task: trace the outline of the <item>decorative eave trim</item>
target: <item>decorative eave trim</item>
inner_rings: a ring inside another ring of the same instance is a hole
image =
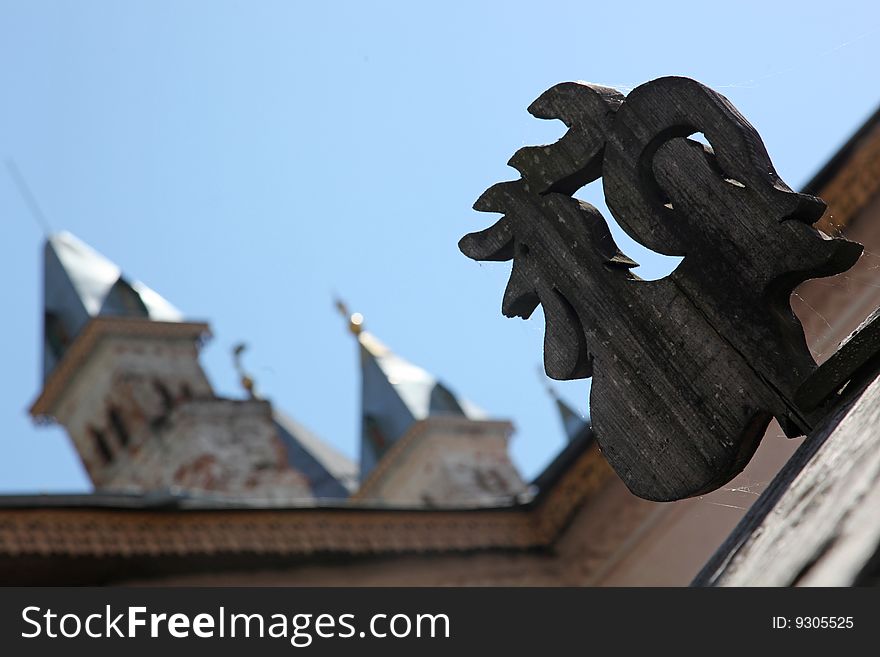
[[[13,568],[17,558],[67,556],[100,558],[121,557],[224,557],[243,555],[242,564],[259,567],[254,555],[290,558],[319,554],[371,555],[408,553],[467,552],[479,550],[524,550],[546,548],[560,536],[577,509],[614,475],[594,443],[584,452],[540,502],[507,507],[462,510],[394,509],[353,505],[345,507],[248,510],[184,510],[73,508],[0,509],[0,578],[4,568]]]
[[[807,193],[820,196],[829,207],[815,227],[832,236],[849,225],[880,191],[880,114],[873,116],[866,125],[867,129],[856,134],[852,143],[848,143],[828,164],[833,166],[831,171],[823,170],[806,188]]]
[[[57,402],[73,377],[100,341],[107,336],[145,337],[162,339],[191,338],[200,344],[211,336],[209,324],[202,322],[164,322],[141,318],[100,316],[91,319],[64,354],[61,360],[46,380],[42,391],[29,410],[30,415],[37,420],[46,420],[52,416]]]

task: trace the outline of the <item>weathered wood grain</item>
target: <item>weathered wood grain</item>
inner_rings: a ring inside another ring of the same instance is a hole
[[[877,309],[850,335],[840,343],[837,350],[811,375],[801,385],[796,392],[795,399],[800,408],[809,411],[819,407],[823,403],[830,405],[835,403],[837,394],[843,386],[863,369],[875,366],[880,353],[880,309]]]
[[[534,193],[556,192],[571,195],[586,184],[600,177],[604,150],[608,135],[613,126],[615,114],[622,104],[624,97],[618,90],[598,85],[587,85],[570,82],[556,85],[545,92],[529,106],[528,111],[535,117],[545,119],[560,119],[568,128],[566,134],[553,145],[525,147],[518,150],[510,160],[508,164],[520,172],[523,178],[528,179]]]
[[[880,549],[880,409],[880,377],[876,368],[868,384],[852,384],[859,392],[851,391],[849,397],[800,447],[693,582],[694,586],[779,586],[802,585],[845,586],[866,583],[878,575],[869,570]]]
[[[824,210],[821,200],[791,191],[776,175],[756,130],[719,94],[688,78],[661,78],[635,89],[625,100],[606,88],[571,82],[551,88],[529,110],[541,118],[562,118],[570,130],[555,145],[521,148],[509,162],[522,174],[519,180],[495,184],[478,199],[475,209],[504,215],[492,228],[463,237],[459,248],[476,260],[514,260],[501,309],[506,316],[528,318],[540,303],[546,318],[544,361],[548,375],[559,380],[593,376],[590,410],[594,431],[607,459],[634,494],[662,502],[705,493],[726,483],[745,467],[773,415],[792,436],[809,431],[821,413],[801,411],[794,402],[795,391],[816,368],[788,300],[793,288],[805,279],[845,271],[859,257],[862,247],[848,241],[827,239],[810,226]],[[599,210],[570,196],[582,185],[602,176],[607,202],[619,224],[635,239],[656,251],[685,257],[678,269],[661,281],[643,281],[629,271],[636,264],[619,251]],[[685,137],[703,131],[715,150]]]

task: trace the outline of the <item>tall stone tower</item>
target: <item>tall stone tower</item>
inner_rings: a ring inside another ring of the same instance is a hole
[[[151,289],[124,276],[117,266],[67,232],[48,237],[45,248],[44,388],[30,410],[35,419],[59,421],[67,430],[96,489],[142,492],[171,490],[273,499],[284,502],[318,497],[346,498],[356,478],[355,465],[293,421],[274,410],[269,402],[258,399],[234,400],[217,397],[199,362],[199,348],[210,332],[207,323],[184,321],[180,312]]]
[[[356,313],[349,317],[349,328],[357,339],[362,373],[362,425],[360,469],[361,485],[354,497],[408,506],[453,506],[503,503],[526,491],[526,486],[508,454],[508,444],[514,428],[509,421],[491,419],[471,403],[458,397],[447,387],[426,371],[395,354],[373,335],[362,328],[363,317]],[[340,310],[348,316],[344,304],[339,303]]]

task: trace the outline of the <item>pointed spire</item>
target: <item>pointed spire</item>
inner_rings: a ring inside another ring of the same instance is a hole
[[[364,329],[364,317],[359,313],[350,314],[344,302],[337,300],[336,307],[348,321],[350,331],[359,341],[362,375],[362,418],[361,475],[362,481],[390,447],[398,441],[415,422],[437,415],[455,415],[471,419],[486,419],[485,413],[474,405],[458,397],[428,372],[395,354],[373,335]]]
[[[116,265],[70,233],[63,232],[50,235],[46,240],[44,253],[44,378],[50,374],[74,339],[92,317],[101,315],[132,316],[164,321],[180,321],[183,317],[178,310],[153,290],[136,281],[130,283]]]
[[[543,368],[539,368],[539,376],[544,380],[548,394],[552,397],[557,407],[566,436],[567,442],[571,442],[581,435],[586,428],[590,426],[589,417],[585,418],[571,407],[566,401],[562,399],[556,390],[544,377]]]

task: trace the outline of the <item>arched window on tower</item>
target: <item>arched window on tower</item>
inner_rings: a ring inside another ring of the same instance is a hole
[[[89,432],[96,448],[105,465],[113,462],[113,453],[107,440],[104,432],[93,427],[89,427]]]
[[[452,392],[441,383],[437,382],[434,386],[431,392],[430,399],[430,412],[433,414],[443,414],[464,415],[462,408]]]
[[[115,434],[120,445],[124,447],[128,446],[130,441],[130,435],[123,419],[119,411],[116,407],[111,407],[108,412],[108,417],[110,426]]]
[[[157,379],[152,382],[155,389],[160,396],[165,414],[166,416],[173,409],[174,403],[174,398],[168,387],[162,382]]]
[[[166,426],[169,420],[169,417],[174,407],[174,398],[168,387],[161,380],[154,379],[152,383],[154,389],[160,397],[162,408],[161,414],[150,419],[150,425],[155,430],[159,430]]]
[[[101,314],[110,315],[116,315],[138,317],[148,317],[149,313],[143,301],[138,293],[133,289],[129,283],[122,278],[119,278],[109,291],[105,299],[101,309]]]

